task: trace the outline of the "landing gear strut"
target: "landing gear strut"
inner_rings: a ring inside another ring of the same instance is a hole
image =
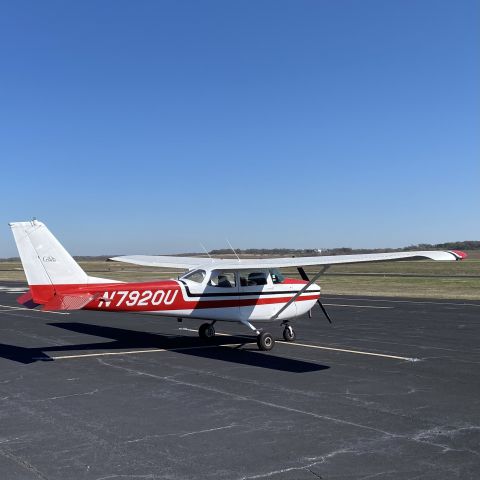
[[[286,342],[291,342],[295,341],[296,337],[296,334],[293,328],[290,324],[286,323],[285,326],[283,333],[283,337]]]
[[[198,331],[200,338],[205,339],[212,339],[215,335],[215,330],[214,325],[215,321],[211,323],[205,323],[200,326]]]
[[[251,323],[246,320],[240,322],[251,330],[255,332],[257,336],[257,344],[259,349],[263,351],[269,351],[275,346],[275,341],[273,337],[270,333],[266,332],[262,332],[255,328]]]

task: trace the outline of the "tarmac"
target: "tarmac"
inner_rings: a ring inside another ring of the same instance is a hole
[[[331,327],[318,307],[313,308],[313,318],[301,317],[294,323],[298,339],[291,344],[278,341],[272,352],[259,352],[254,338],[241,326],[217,322],[218,337],[208,344],[197,337],[198,321],[168,319],[150,316],[81,311],[69,312],[45,312],[23,309],[15,301],[24,284],[0,283],[0,476],[1,480],[151,479],[306,480],[319,479],[480,479],[480,302],[323,296],[323,301],[335,323]],[[282,329],[278,323],[260,325],[281,339]]]

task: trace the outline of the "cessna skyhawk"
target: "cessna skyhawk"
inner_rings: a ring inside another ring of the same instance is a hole
[[[270,333],[256,328],[251,322],[282,322],[284,341],[294,341],[297,335],[289,321],[308,312],[318,303],[329,320],[328,315],[320,301],[320,287],[315,282],[328,266],[335,264],[422,258],[447,261],[460,260],[466,257],[465,253],[458,251],[417,251],[352,255],[251,259],[226,259],[170,256],[149,256],[139,255],[115,257],[110,260],[140,265],[184,269],[185,273],[177,279],[145,282],[124,282],[88,276],[42,222],[34,220],[26,222],[14,222],[10,224],[29,286],[29,291],[16,299],[19,303],[30,308],[40,307],[44,310],[92,310],[114,312],[132,312],[154,314],[180,319],[189,318],[209,321],[199,327],[199,336],[207,340],[215,335],[214,324],[218,321],[238,322],[256,333],[259,350],[271,350],[276,342]],[[302,279],[285,278],[278,269],[296,266]],[[304,270],[305,266],[319,266],[318,272],[309,279]]]

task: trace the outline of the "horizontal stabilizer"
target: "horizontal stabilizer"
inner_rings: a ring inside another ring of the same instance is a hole
[[[80,310],[89,303],[101,294],[77,293],[79,294],[58,294],[53,297],[50,301],[43,306],[43,310],[51,311],[62,310]]]
[[[32,309],[38,306],[39,304],[35,302],[34,301],[32,295],[30,291],[28,291],[17,298],[17,303],[27,308]]]

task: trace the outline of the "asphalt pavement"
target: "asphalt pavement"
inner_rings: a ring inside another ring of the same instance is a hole
[[[294,322],[298,340],[291,344],[278,341],[272,352],[259,352],[253,336],[240,325],[216,323],[217,337],[209,344],[197,337],[198,321],[165,319],[150,316],[81,311],[64,313],[22,309],[14,300],[25,285],[9,282],[0,284],[0,476],[1,480],[130,479],[296,479],[480,479],[480,302],[356,297],[328,297],[322,298],[335,324],[330,326],[317,306],[311,319],[307,315]],[[277,324],[261,325],[281,340],[282,328]]]

